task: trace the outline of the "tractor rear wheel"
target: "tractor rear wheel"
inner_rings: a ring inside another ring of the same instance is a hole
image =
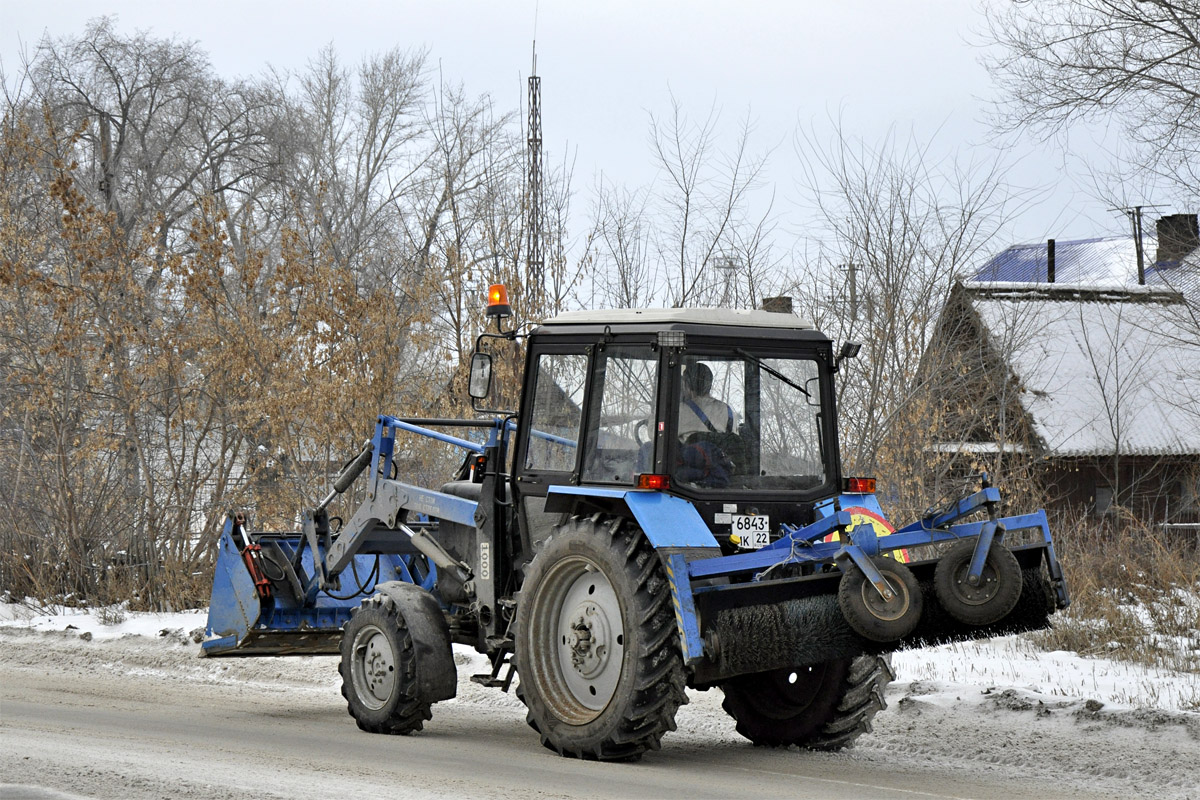
[[[405,735],[421,729],[424,721],[431,719],[431,703],[418,698],[415,647],[404,619],[398,608],[382,595],[376,595],[354,610],[343,631],[339,669],[343,681],[341,692],[348,702],[348,710],[360,729],[368,732]]]
[[[522,585],[517,608],[515,652],[519,677],[517,695],[528,707],[527,721],[541,736],[542,744],[564,756],[605,760],[636,760],[647,749],[658,749],[662,735],[675,729],[674,713],[686,701],[684,672],[668,584],[662,564],[640,529],[627,520],[597,515],[587,519],[576,516],[557,529],[532,562]]]
[[[815,666],[777,670],[740,676],[721,685],[725,698],[721,707],[736,721],[736,731],[756,745],[773,747],[793,745],[820,750],[836,750],[848,746],[860,735],[871,730],[871,718],[885,707],[884,689],[893,677],[888,656],[860,656],[855,658],[829,661]]]

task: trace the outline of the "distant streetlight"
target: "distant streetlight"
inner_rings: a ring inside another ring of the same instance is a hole
[[[740,258],[734,255],[718,255],[713,258],[712,264],[715,269],[725,270],[730,272],[735,271],[741,267],[741,263]]]

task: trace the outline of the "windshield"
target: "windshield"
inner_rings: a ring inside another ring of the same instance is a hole
[[[827,476],[821,407],[820,364],[815,360],[754,353],[739,349],[733,354],[686,356],[682,361],[679,399],[676,404],[678,441],[674,480],[678,486],[707,489],[803,490],[825,485]]]

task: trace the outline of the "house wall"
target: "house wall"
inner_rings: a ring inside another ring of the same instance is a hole
[[[1145,524],[1172,522],[1200,523],[1200,458],[1182,458],[1126,456],[1115,459],[1081,458],[1053,460],[1044,469],[1043,480],[1047,488],[1050,507],[1098,515],[1115,515],[1119,505]],[[1105,509],[1106,495],[1111,498],[1111,505]]]

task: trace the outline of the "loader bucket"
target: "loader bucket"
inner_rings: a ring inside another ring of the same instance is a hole
[[[251,534],[252,539],[275,557],[261,559],[261,575],[235,539],[229,523],[219,540],[205,639],[200,654],[207,656],[315,655],[339,653],[342,627],[362,600],[374,593],[376,584],[392,580],[412,580],[407,565],[400,556],[357,555],[351,569],[345,569],[342,588],[331,594],[317,589],[306,576],[314,575],[312,552],[303,547],[296,583],[287,579],[277,562],[290,559],[302,545],[300,534]]]

